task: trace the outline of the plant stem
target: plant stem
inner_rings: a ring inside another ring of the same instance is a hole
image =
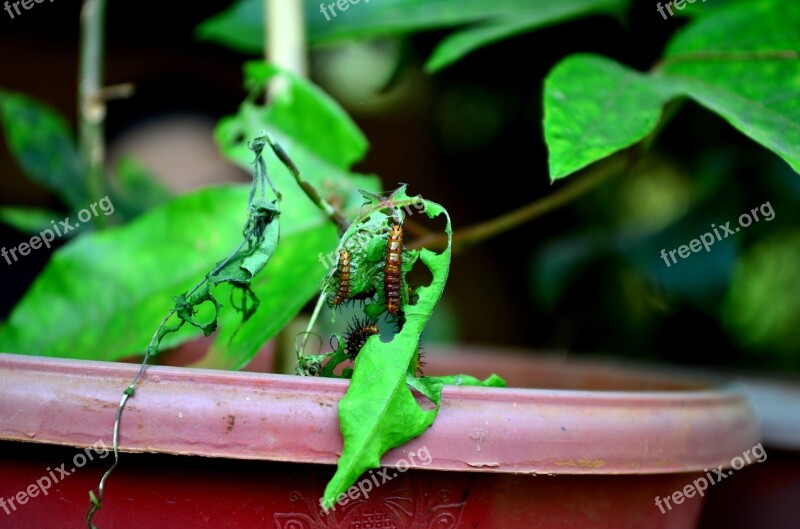
[[[487,221],[458,230],[453,234],[452,241],[455,250],[469,244],[475,244],[508,231],[567,204],[591,190],[604,181],[628,168],[632,162],[632,157],[624,156],[615,156],[604,162],[573,182],[548,195],[538,199],[526,205]],[[447,242],[447,234],[434,233],[420,238],[408,245],[408,249],[426,248],[433,249],[442,248]]]
[[[105,185],[103,174],[103,165],[105,156],[104,135],[104,121],[106,113],[105,100],[102,96],[104,50],[104,29],[107,0],[85,0],[82,7],[80,24],[81,28],[78,97],[79,139],[79,149],[86,175],[88,198],[92,201],[98,201],[104,194]],[[97,217],[97,221],[102,225],[103,217]]]
[[[302,0],[264,0],[265,24],[267,36],[265,40],[265,56],[267,61],[285,70],[302,77],[307,77],[307,53],[305,29],[304,5]],[[350,224],[343,214],[324,200],[314,187],[303,179],[298,169],[281,147],[268,134],[268,140],[274,152],[289,169],[298,184],[312,202],[324,212],[337,226],[342,233]],[[267,97],[276,96],[283,88],[283,79],[279,78],[269,86]]]
[[[264,25],[267,36],[265,40],[265,57],[267,61],[300,77],[307,77],[307,52],[303,0],[264,0],[265,21]],[[284,80],[278,78],[269,85],[268,97],[282,91],[286,85]]]

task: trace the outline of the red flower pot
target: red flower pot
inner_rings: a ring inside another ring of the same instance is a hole
[[[94,522],[102,529],[178,527],[370,528],[683,528],[695,528],[704,494],[680,492],[714,468],[730,468],[731,460],[758,443],[758,428],[747,399],[739,389],[678,376],[648,374],[601,363],[575,362],[462,348],[456,356],[429,355],[428,373],[463,372],[482,377],[496,371],[515,389],[445,387],[440,414],[432,427],[417,439],[384,455],[384,469],[368,473],[333,512],[321,513],[319,501],[341,450],[337,405],[349,382],[268,374],[150,366],[123,414],[119,443],[125,455],[107,483],[105,502]],[[111,446],[111,431],[119,398],[138,367],[132,365],[0,355],[0,499],[0,528],[84,528],[89,492],[112,461],[100,448]],[[669,498],[669,509],[656,506],[656,498]]]

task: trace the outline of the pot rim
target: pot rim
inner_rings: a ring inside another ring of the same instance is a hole
[[[540,474],[651,474],[701,471],[719,466],[730,467],[732,460],[760,442],[756,418],[741,385],[692,378],[691,389],[623,391],[512,388],[444,387],[440,412],[434,424],[421,436],[385,454],[381,464],[391,467],[401,463],[427,469]],[[306,463],[335,464],[342,449],[336,405],[347,389],[349,381],[284,375],[159,366],[149,366],[123,412],[120,433],[120,450]],[[114,417],[123,389],[129,385],[138,365],[0,354],[0,439],[88,447],[102,440],[110,448]],[[600,367],[631,380],[641,379],[645,387],[666,378],[603,362],[561,361],[527,355],[528,362],[568,374]],[[428,463],[407,460],[410,452],[431,454]],[[502,375],[502,354],[490,357]],[[463,358],[475,360],[484,353],[468,352]]]

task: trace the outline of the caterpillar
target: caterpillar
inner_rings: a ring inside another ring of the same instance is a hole
[[[341,250],[339,257],[338,264],[339,282],[337,291],[332,300],[332,305],[339,305],[350,296],[350,276],[351,272],[350,267],[350,253],[346,250]]]
[[[349,324],[344,337],[345,341],[345,351],[352,361],[354,360],[370,336],[379,334],[379,330],[375,322],[367,318],[360,320],[357,318]]]
[[[389,314],[396,315],[400,312],[401,265],[402,263],[403,232],[402,227],[398,224],[394,224],[391,229],[388,240],[387,245],[384,276],[384,290],[386,301],[387,310]]]

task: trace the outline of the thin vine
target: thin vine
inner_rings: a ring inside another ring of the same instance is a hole
[[[247,321],[257,309],[258,299],[250,287],[250,281],[267,263],[277,246],[279,235],[279,206],[282,196],[268,176],[266,165],[262,155],[264,147],[269,144],[273,152],[295,174],[296,168],[288,156],[266,133],[248,145],[255,155],[253,181],[248,200],[247,220],[243,229],[243,239],[236,249],[188,292],[175,297],[175,305],[162,322],[150,340],[140,367],[129,386],[125,389],[118,405],[113,428],[113,442],[114,462],[102,477],[97,490],[89,492],[91,504],[86,516],[87,526],[91,529],[98,529],[92,522],[95,513],[102,508],[106,481],[119,463],[119,433],[122,414],[128,399],[134,395],[136,386],[145,371],[151,356],[157,355],[159,346],[166,335],[177,331],[187,323],[199,328],[208,336],[216,330],[219,314],[222,306],[211,292],[211,287],[228,282],[241,291],[242,299],[238,306],[233,302],[234,308],[242,313],[242,322]],[[195,320],[197,307],[206,302],[212,303],[216,313],[211,321],[205,323]],[[266,188],[268,184],[275,198],[271,201],[267,199]],[[175,315],[180,320],[172,325],[167,325]]]

